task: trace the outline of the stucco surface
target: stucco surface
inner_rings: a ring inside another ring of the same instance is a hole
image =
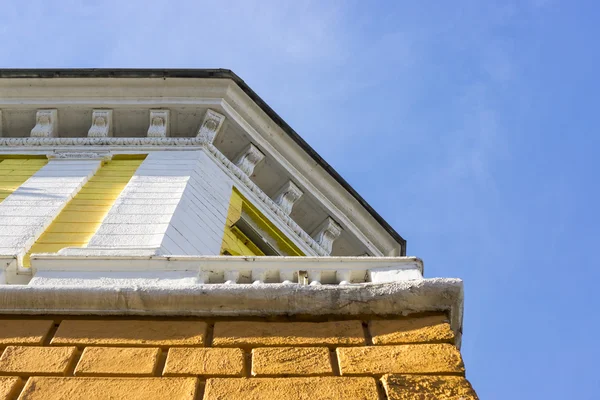
[[[395,320],[378,320],[370,321],[369,326],[372,336],[373,343],[377,345],[394,344],[425,343],[435,341],[452,342],[455,337],[454,333],[451,328],[448,317],[444,314],[437,314],[439,315],[426,316],[418,318],[406,318]]]
[[[159,348],[130,348],[108,347],[86,347],[83,352],[79,361],[75,369],[76,376],[153,376],[161,352]]]
[[[28,380],[18,400],[54,400],[58,399],[81,400],[163,400],[167,399],[188,400],[194,400],[196,395],[198,382],[195,378],[65,378],[34,377]]]
[[[261,347],[294,346],[348,346],[365,344],[365,339],[363,329],[360,321],[305,322],[295,322],[291,323],[279,322],[260,322],[232,321],[230,322],[217,322],[214,330],[213,345],[217,347],[240,347],[244,348]]]
[[[272,348],[267,347],[252,349],[252,375],[255,376],[318,376],[333,375],[333,371],[329,349],[325,347],[314,347],[304,348],[292,347]]]
[[[13,396],[18,388],[22,384],[22,380],[18,377],[0,377],[0,400],[9,400],[13,398]]]
[[[396,373],[437,374],[451,373],[456,374],[464,373],[464,365],[459,351],[451,344],[413,344],[409,345],[337,348],[337,352],[341,375],[354,375]]]
[[[249,400],[265,400],[269,399],[288,400],[379,400],[375,379],[367,377],[357,378],[327,377],[309,378],[256,378],[252,379],[242,378],[223,378],[211,379],[207,381],[204,399],[209,400],[226,399]]]

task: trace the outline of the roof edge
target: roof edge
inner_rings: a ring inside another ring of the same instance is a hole
[[[63,78],[188,78],[215,79],[232,79],[250,99],[256,103],[281,129],[328,173],[349,193],[350,193],[401,247],[400,256],[406,256],[406,241],[378,212],[374,210],[362,196],[289,125],[253,90],[239,76],[229,69],[106,69],[85,68],[81,69],[0,69],[0,79]]]

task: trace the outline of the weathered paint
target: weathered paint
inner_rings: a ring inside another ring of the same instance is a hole
[[[139,159],[130,160],[124,159],[116,159],[107,162],[83,187],[79,192],[65,207],[41,237],[37,240],[23,260],[23,266],[30,267],[30,254],[35,253],[54,253],[65,247],[80,247],[86,245],[97,230],[109,210],[121,192],[143,160]]]

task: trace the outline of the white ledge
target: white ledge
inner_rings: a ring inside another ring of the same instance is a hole
[[[434,278],[421,280],[376,284],[350,285],[345,286],[272,284],[218,285],[203,285],[175,288],[130,286],[126,287],[33,286],[19,285],[0,285],[0,314],[51,315],[132,315],[160,316],[237,317],[292,315],[331,316],[397,316],[415,313],[439,311],[449,312],[451,325],[456,334],[459,346],[462,329],[463,295],[463,282],[459,279]]]
[[[132,249],[120,250],[84,248],[66,248],[55,254],[31,254],[31,270],[34,278],[39,271],[71,271],[73,279],[79,279],[77,272],[103,272],[105,277],[113,277],[115,272],[182,271],[195,271],[198,284],[218,284],[228,282],[232,284],[252,283],[257,281],[268,283],[303,283],[302,276],[305,271],[310,277],[310,284],[344,284],[374,282],[385,282],[411,280],[422,280],[423,262],[415,257],[268,257],[204,256],[165,256],[149,254],[143,248],[138,251]]]

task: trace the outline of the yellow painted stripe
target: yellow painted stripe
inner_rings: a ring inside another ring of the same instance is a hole
[[[243,212],[249,215],[256,224],[272,238],[276,241],[279,248],[291,256],[304,256],[303,252],[290,240],[267,218],[247,199],[234,187],[232,192],[221,249],[221,254],[239,256],[259,256],[264,254],[254,243],[234,225],[241,217]]]
[[[78,247],[86,245],[94,234],[117,198],[144,159],[139,157],[133,160],[127,159],[114,159],[106,163],[83,187],[78,193],[66,206],[50,226],[36,242],[25,257],[23,263],[25,267],[30,267],[30,254],[35,253],[54,253],[66,247]]]
[[[12,193],[28,179],[47,163],[47,159],[35,158],[19,158],[15,159],[4,159],[0,160],[0,202]]]

